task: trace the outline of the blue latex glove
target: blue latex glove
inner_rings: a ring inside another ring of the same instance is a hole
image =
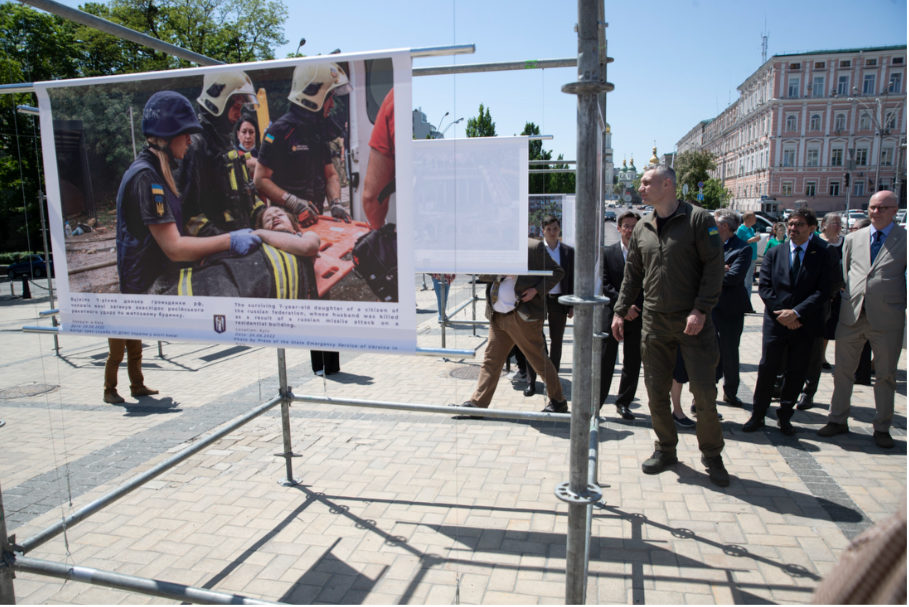
[[[230,252],[242,256],[256,250],[261,243],[261,239],[252,233],[252,229],[248,228],[230,232]]]

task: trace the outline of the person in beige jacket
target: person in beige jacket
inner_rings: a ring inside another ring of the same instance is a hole
[[[855,372],[866,340],[870,342],[875,363],[876,377],[874,388],[876,415],[873,421],[873,438],[880,448],[893,448],[894,443],[889,431],[893,416],[896,384],[895,377],[903,340],[906,312],[906,280],[907,260],[906,231],[894,222],[898,204],[897,196],[891,191],[879,191],[869,201],[870,226],[848,235],[843,246],[843,271],[845,284],[836,336],[834,386],[828,423],[817,432],[821,437],[830,437],[847,432]]]

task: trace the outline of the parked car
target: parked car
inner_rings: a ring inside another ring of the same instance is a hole
[[[614,211],[605,211],[604,214],[604,221],[610,221],[615,222],[616,220],[616,215]]]
[[[10,279],[13,280],[20,276],[28,276],[36,278],[45,277],[48,273],[47,265],[42,256],[36,254],[23,257],[16,262],[8,266],[7,274]],[[53,277],[53,270],[51,266],[51,274]]]
[[[848,214],[846,221],[846,228],[851,229],[857,221],[867,218],[867,215],[863,211],[855,210],[851,210]]]
[[[896,214],[895,218],[895,222],[899,225],[905,229],[907,221],[907,209],[899,209]]]

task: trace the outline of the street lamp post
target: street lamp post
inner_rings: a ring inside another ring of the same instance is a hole
[[[450,112],[446,112],[443,116],[439,123],[439,127],[437,127],[434,129],[438,132],[440,132],[440,128],[444,119],[444,118],[448,116]]]
[[[449,129],[454,125],[464,120],[464,118],[462,117],[450,123],[441,133],[444,137],[445,132]]]

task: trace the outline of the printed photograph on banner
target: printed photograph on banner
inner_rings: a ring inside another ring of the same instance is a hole
[[[152,296],[160,303],[202,298],[399,304],[396,172],[395,83],[406,80],[404,104],[410,105],[409,73],[396,73],[393,57],[366,53],[270,62],[240,66],[204,68],[42,84],[53,124],[53,158],[59,191],[47,198],[58,201],[65,259],[57,262],[57,275],[69,294]],[[213,315],[212,328],[216,334],[230,333],[230,315]],[[357,319],[353,307],[335,306]]]

